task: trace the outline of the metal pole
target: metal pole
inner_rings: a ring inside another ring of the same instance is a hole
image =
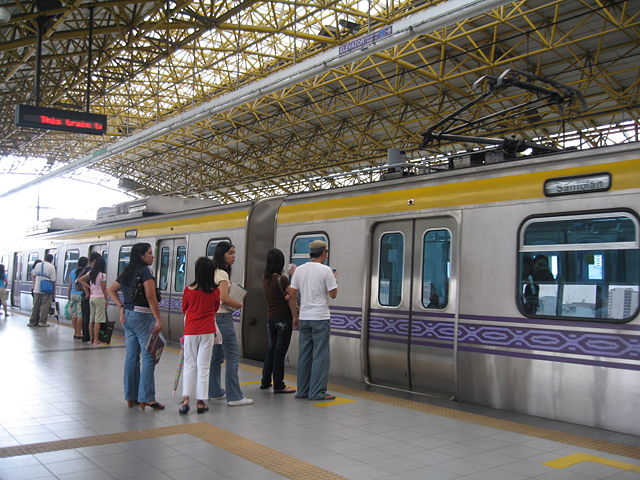
[[[40,83],[41,65],[42,41],[44,26],[44,22],[46,17],[38,17],[37,22],[37,43],[36,58],[35,81],[35,106],[40,106]]]
[[[86,112],[90,112],[90,97],[91,87],[92,65],[92,54],[93,32],[93,18],[94,8],[93,6],[89,8],[89,27],[88,50],[87,82],[86,97]]]

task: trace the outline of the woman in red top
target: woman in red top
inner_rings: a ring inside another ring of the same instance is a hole
[[[220,304],[220,295],[219,290],[214,282],[214,268],[213,261],[206,257],[200,257],[195,263],[195,282],[189,285],[184,291],[182,301],[182,309],[185,314],[184,337],[183,392],[183,400],[179,409],[179,414],[186,414],[190,409],[189,402],[190,396],[195,387],[197,402],[197,413],[204,413],[210,409],[204,400],[208,398],[208,388],[211,357],[216,330],[215,323],[215,313],[218,309]]]

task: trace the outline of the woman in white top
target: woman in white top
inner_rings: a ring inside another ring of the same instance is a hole
[[[92,345],[100,345],[104,343],[99,340],[99,335],[101,324],[106,322],[106,298],[107,294],[106,285],[106,266],[104,258],[98,257],[95,261],[93,268],[90,272],[81,276],[78,280],[84,288],[90,292],[89,304],[90,306],[90,340]]]
[[[215,316],[217,325],[222,336],[222,345],[214,345],[209,376],[209,398],[218,399],[226,395],[226,399],[229,406],[243,406],[252,404],[254,400],[245,398],[240,388],[238,373],[239,359],[239,351],[234,323],[232,317],[233,311],[242,308],[242,303],[229,296],[231,267],[235,261],[235,248],[230,242],[222,241],[216,245],[213,259],[214,267],[214,281],[218,286],[220,293],[220,306]],[[225,389],[221,389],[221,365],[224,359],[226,364],[225,377]]]

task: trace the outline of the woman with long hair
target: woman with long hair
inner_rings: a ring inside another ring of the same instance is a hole
[[[76,268],[70,272],[69,277],[68,297],[69,305],[69,314],[74,330],[74,339],[82,339],[82,319],[83,321],[81,305],[83,290],[82,286],[77,280],[83,275],[88,262],[88,258],[83,256],[78,259]]]
[[[245,398],[241,390],[238,376],[239,356],[239,350],[232,315],[234,310],[242,308],[243,304],[229,295],[231,270],[236,254],[235,248],[229,241],[221,241],[216,246],[214,253],[213,262],[215,271],[214,276],[214,282],[218,285],[221,303],[216,315],[216,322],[222,337],[222,345],[215,345],[212,354],[209,382],[209,398],[221,398],[226,395],[227,405],[232,406],[244,406],[253,404],[253,399]],[[224,360],[226,364],[225,377],[225,389],[221,389],[221,365]]]
[[[273,376],[273,393],[295,393],[295,389],[286,386],[284,382],[284,360],[289,346],[293,328],[297,328],[298,319],[296,301],[285,293],[290,283],[287,277],[282,274],[284,266],[284,253],[277,248],[268,250],[263,280],[263,291],[268,313],[267,318],[267,329],[269,344],[264,363],[260,388],[265,389],[270,388]]]
[[[155,382],[154,378],[155,360],[147,350],[147,343],[152,332],[161,330],[162,324],[156,290],[156,281],[149,267],[153,264],[154,258],[151,245],[147,243],[138,243],[132,247],[129,262],[120,276],[108,288],[108,293],[119,310],[119,318],[124,327],[126,346],[126,354],[124,366],[124,386],[125,400],[130,408],[139,403],[141,410],[148,406],[155,410],[161,410],[166,407],[155,400]],[[120,300],[117,292],[122,290],[124,302]]]
[[[106,322],[106,297],[107,293],[106,288],[106,264],[104,258],[101,256],[96,258],[91,271],[83,275],[79,278],[79,282],[85,289],[89,291],[90,325],[89,329],[90,335],[90,342],[94,345],[100,345],[104,343],[99,340],[99,335],[101,324]]]
[[[184,323],[184,352],[183,375],[183,398],[179,410],[179,414],[186,414],[190,409],[189,403],[191,394],[195,387],[197,403],[197,413],[203,413],[210,410],[205,401],[208,397],[209,372],[215,333],[215,314],[220,304],[220,293],[214,281],[214,269],[212,260],[206,257],[200,257],[195,264],[195,281],[184,290],[182,301],[182,309],[185,314]]]
[[[7,275],[4,264],[0,264],[0,301],[2,305],[4,312],[5,317],[8,316],[7,309]]]

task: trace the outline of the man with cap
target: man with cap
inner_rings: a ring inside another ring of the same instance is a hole
[[[332,400],[336,398],[326,392],[330,361],[330,321],[329,298],[337,298],[337,282],[331,269],[322,263],[327,260],[329,251],[325,242],[320,240],[316,240],[310,243],[310,261],[300,266],[295,270],[288,291],[294,300],[300,292],[299,332],[299,354],[297,376],[297,391],[296,398],[307,398],[313,400]]]

